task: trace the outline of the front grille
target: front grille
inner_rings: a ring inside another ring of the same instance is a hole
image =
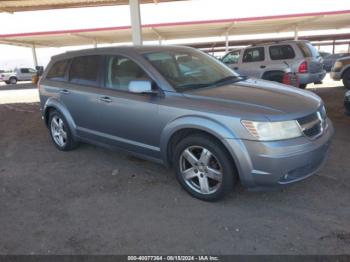
[[[316,136],[320,134],[322,130],[321,129],[321,125],[319,124],[317,124],[312,127],[308,129],[304,130],[304,134],[309,137],[311,137],[311,138]]]
[[[315,138],[321,135],[326,126],[326,121],[327,115],[326,117],[326,112],[323,106],[318,110],[318,111],[314,113],[298,119],[297,120],[301,128],[304,135],[310,138]]]

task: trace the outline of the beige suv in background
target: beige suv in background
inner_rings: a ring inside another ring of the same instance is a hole
[[[343,57],[345,58],[341,58],[336,61],[331,71],[331,75],[330,73],[332,79],[337,81],[342,80],[344,85],[347,89],[350,89],[350,57]]]

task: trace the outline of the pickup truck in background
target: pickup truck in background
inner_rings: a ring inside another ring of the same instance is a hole
[[[0,81],[4,81],[7,84],[15,84],[19,81],[31,81],[33,76],[36,75],[37,71],[35,69],[29,68],[15,68],[14,70],[6,72],[0,73]]]

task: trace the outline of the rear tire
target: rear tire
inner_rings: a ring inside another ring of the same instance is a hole
[[[284,72],[279,72],[275,71],[277,72],[268,72],[263,75],[262,79],[270,81],[278,82],[279,83],[283,83],[283,80]]]
[[[350,69],[347,69],[344,73],[342,78],[342,82],[343,82],[345,88],[350,89]]]
[[[232,190],[237,176],[233,162],[224,146],[210,136],[199,134],[186,137],[175,146],[173,157],[173,164],[176,174],[177,179],[183,188],[191,195],[201,200],[208,201],[216,201],[222,198]]]
[[[63,115],[59,112],[55,110],[54,110],[50,112],[48,125],[50,133],[51,138],[53,142],[58,149],[62,151],[69,151],[75,149],[78,145],[78,144],[73,135],[66,120]]]

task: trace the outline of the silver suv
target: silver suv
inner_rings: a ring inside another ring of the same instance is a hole
[[[53,57],[39,83],[42,116],[49,129],[53,142],[59,150],[70,150],[76,147],[79,142],[86,142],[113,148],[120,148],[139,156],[159,162],[175,169],[177,178],[186,191],[201,200],[217,200],[232,190],[238,178],[244,186],[254,189],[261,189],[273,186],[283,186],[303,179],[315,173],[324,161],[333,131],[332,123],[327,117],[322,100],[316,95],[310,92],[268,81],[248,79],[239,75],[215,59],[197,50],[186,47],[117,47],[86,50],[71,52]]]
[[[246,48],[232,51],[226,54],[222,59],[223,62],[240,74],[272,81],[282,82],[285,73],[292,73],[297,75],[300,88],[306,88],[306,85],[310,83],[320,83],[326,75],[326,72],[323,68],[323,60],[316,48],[311,45],[308,41],[303,41],[287,41],[250,46]]]

